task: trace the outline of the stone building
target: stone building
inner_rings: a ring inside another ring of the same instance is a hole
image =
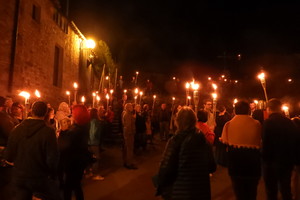
[[[88,93],[91,89],[90,82],[92,78],[92,68],[89,62],[89,56],[92,51],[85,47],[85,37],[76,26],[74,22],[70,22],[59,10],[59,4],[54,0],[0,0],[0,92],[0,96],[10,96],[18,100],[22,100],[18,95],[20,91],[26,91],[31,93],[31,102],[35,101],[34,92],[36,89],[40,91],[42,100],[46,100],[55,107],[62,101],[68,101],[66,94],[66,90],[71,91],[71,101],[73,101],[73,82],[79,82],[79,93]]]

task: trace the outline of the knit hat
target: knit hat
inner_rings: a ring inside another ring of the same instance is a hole
[[[76,124],[80,125],[84,125],[88,123],[89,123],[90,119],[89,113],[87,109],[84,105],[75,105],[73,108],[72,112],[72,116]]]

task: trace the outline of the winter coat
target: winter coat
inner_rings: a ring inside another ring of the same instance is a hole
[[[7,161],[14,163],[15,171],[15,176],[21,178],[31,179],[35,179],[46,178],[50,176],[55,175],[59,158],[58,149],[55,131],[50,127],[46,125],[44,120],[34,119],[26,119],[20,124],[14,128],[10,135],[7,148],[5,157]]]
[[[196,128],[189,131],[178,133],[169,140],[166,146],[161,163],[157,179],[157,195],[161,195],[165,192],[164,189],[172,187],[171,192],[171,199],[174,200],[178,199],[185,200],[199,199],[203,200],[207,200],[211,199],[210,184],[210,179],[209,174],[216,170],[216,165],[214,161],[213,154],[211,147],[207,142],[204,135],[200,133],[197,133]]]

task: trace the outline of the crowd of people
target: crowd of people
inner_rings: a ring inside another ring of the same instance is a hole
[[[0,143],[1,169],[0,194],[5,199],[30,199],[34,196],[43,199],[60,199],[71,200],[73,192],[77,200],[84,199],[81,183],[84,176],[97,180],[104,180],[100,168],[101,154],[104,150],[105,137],[112,132],[112,119],[119,119],[123,141],[123,166],[129,170],[138,170],[135,155],[153,143],[155,133],[158,140],[167,142],[157,174],[152,179],[157,191],[156,195],[160,195],[165,199],[211,199],[210,178],[216,170],[218,165],[227,167],[236,199],[241,200],[256,199],[259,180],[262,176],[264,180],[267,199],[272,200],[277,199],[279,190],[283,200],[300,200],[300,186],[299,182],[300,170],[300,118],[296,117],[291,119],[284,116],[281,109],[282,103],[277,99],[270,99],[265,110],[259,110],[246,101],[240,101],[235,104],[233,113],[228,113],[224,105],[218,105],[218,110],[213,110],[213,101],[208,99],[204,101],[203,108],[195,112],[192,106],[174,105],[170,107],[162,101],[158,109],[154,110],[146,103],[142,105],[129,102],[120,103],[121,112],[115,112],[110,106],[100,105],[96,108],[88,108],[84,105],[75,104],[71,107],[65,102],[61,103],[56,111],[46,102],[38,101],[32,104],[28,117],[24,118],[24,106],[10,98],[0,97]]]

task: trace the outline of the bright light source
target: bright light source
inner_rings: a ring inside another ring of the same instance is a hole
[[[35,96],[38,98],[42,97],[41,96],[39,91],[37,90],[35,90]]]
[[[215,91],[217,89],[217,85],[214,83],[213,82],[212,86],[214,89]]]
[[[110,93],[113,94],[114,90],[112,89],[111,88]]]
[[[156,95],[153,95],[153,98],[156,99]]]
[[[93,91],[92,96],[95,97],[96,95],[95,91],[94,93]]]
[[[190,83],[187,82],[185,86],[187,90],[188,89],[190,88]]]
[[[95,40],[89,39],[85,41],[86,48],[92,49],[95,48],[96,45],[94,41]]]
[[[140,94],[141,97],[143,94],[142,90],[139,94]]]
[[[195,83],[197,84],[192,84],[192,89],[194,90],[198,90],[199,88],[199,84]]]
[[[85,97],[83,95],[81,98],[81,102],[84,103],[85,101]]]
[[[127,92],[126,88],[124,91],[125,95]]]
[[[138,94],[139,91],[137,87],[135,90],[135,94]]]
[[[110,98],[108,93],[107,95],[106,93],[106,99],[109,99]]]
[[[172,97],[172,100],[175,101],[175,97]]]
[[[73,86],[76,90],[78,88],[78,84],[75,82],[74,82]]]
[[[97,101],[99,102],[101,100],[100,96],[97,95],[96,98]]]
[[[216,93],[212,93],[212,97],[215,101],[217,98],[217,94]]]
[[[70,95],[70,91],[66,91],[66,95],[70,96],[68,95]]]
[[[238,83],[238,80],[235,80],[235,83]]]
[[[288,82],[292,82],[292,81],[291,77],[289,80],[288,78]]]
[[[288,112],[289,108],[287,105],[283,105],[282,108],[282,110],[286,112],[287,110]]]
[[[25,99],[29,99],[30,98],[30,94],[29,93],[25,91],[21,91],[19,94],[19,96],[21,96],[25,98]]]
[[[234,100],[234,104],[235,104],[239,101],[238,100],[236,97]]]
[[[258,77],[260,80],[264,80],[265,78],[265,74],[263,72],[259,74]]]
[[[254,100],[253,102],[257,105],[258,104],[258,100]]]
[[[211,77],[208,77],[209,82],[211,79]]]

